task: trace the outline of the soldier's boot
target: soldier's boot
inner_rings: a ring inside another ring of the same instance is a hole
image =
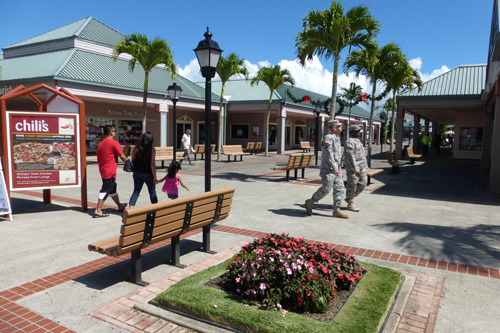
[[[356,212],[358,212],[361,210],[353,203],[355,202],[351,201],[348,203],[347,210],[348,210]]]
[[[312,211],[314,203],[315,202],[311,199],[307,199],[305,202],[305,204],[306,210],[308,215],[310,216],[312,215]]]
[[[338,206],[334,206],[333,217],[343,218],[348,219],[349,217],[349,216],[345,214],[340,211],[340,207]]]

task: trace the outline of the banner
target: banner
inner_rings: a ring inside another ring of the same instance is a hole
[[[11,190],[42,189],[65,187],[81,187],[80,172],[80,143],[78,117],[74,114],[35,112],[14,112],[8,111],[7,115],[9,169]]]

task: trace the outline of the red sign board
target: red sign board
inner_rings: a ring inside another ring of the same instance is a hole
[[[10,190],[20,190],[44,188],[44,189],[64,187],[81,187],[80,156],[80,144],[78,116],[74,114],[27,112],[12,112],[7,112],[8,148],[10,184]]]

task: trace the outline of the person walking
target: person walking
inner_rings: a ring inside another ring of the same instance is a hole
[[[178,198],[178,194],[179,184],[183,187],[188,191],[189,191],[188,187],[184,184],[179,174],[181,169],[181,165],[178,161],[173,161],[168,168],[167,175],[162,179],[157,182],[158,183],[165,181],[162,190],[166,193],[169,198],[173,200]]]
[[[182,149],[184,150],[184,154],[183,157],[187,159],[190,165],[192,165],[195,163],[191,161],[190,156],[191,140],[190,133],[191,135],[191,130],[189,129],[187,129],[181,140],[182,144]],[[179,162],[182,164],[183,161]]]
[[[425,135],[424,135],[422,139],[423,149],[423,155],[428,155],[429,146],[431,141],[431,139],[429,135],[427,134]]]
[[[155,183],[157,181],[156,174],[156,165],[155,158],[156,152],[153,146],[154,138],[151,132],[148,131],[142,135],[139,142],[135,147],[131,155],[133,163],[133,171],[134,189],[129,201],[129,209],[134,208],[138,199],[144,183],[146,184],[150,197],[150,202],[153,204],[158,202]]]
[[[345,191],[341,167],[341,145],[339,135],[342,130],[342,123],[337,120],[330,120],[328,123],[331,133],[324,136],[322,143],[322,157],[320,169],[320,175],[322,182],[322,187],[315,192],[310,199],[305,200],[305,205],[308,216],[312,214],[313,205],[324,197],[333,189],[333,217],[349,219],[348,215],[341,213],[340,208]]]
[[[358,213],[361,210],[354,204],[353,199],[359,195],[363,191],[367,184],[367,179],[366,170],[367,166],[365,150],[359,138],[361,127],[357,125],[353,125],[349,127],[349,138],[346,142],[344,147],[345,165],[347,177],[347,181],[346,196],[345,200],[348,204],[347,209]]]
[[[102,181],[102,187],[99,193],[97,206],[94,212],[93,218],[109,217],[109,214],[102,211],[102,208],[107,197],[110,196],[118,207],[118,211],[123,211],[126,207],[127,204],[120,203],[117,191],[116,177],[116,173],[118,162],[118,156],[124,163],[127,159],[123,153],[120,145],[114,138],[116,134],[114,128],[107,124],[104,128],[104,134],[105,138],[100,142],[97,148],[97,161]]]

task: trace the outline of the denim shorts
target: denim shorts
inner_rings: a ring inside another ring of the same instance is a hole
[[[176,199],[178,198],[178,194],[173,194],[167,193],[168,198],[172,199]]]

